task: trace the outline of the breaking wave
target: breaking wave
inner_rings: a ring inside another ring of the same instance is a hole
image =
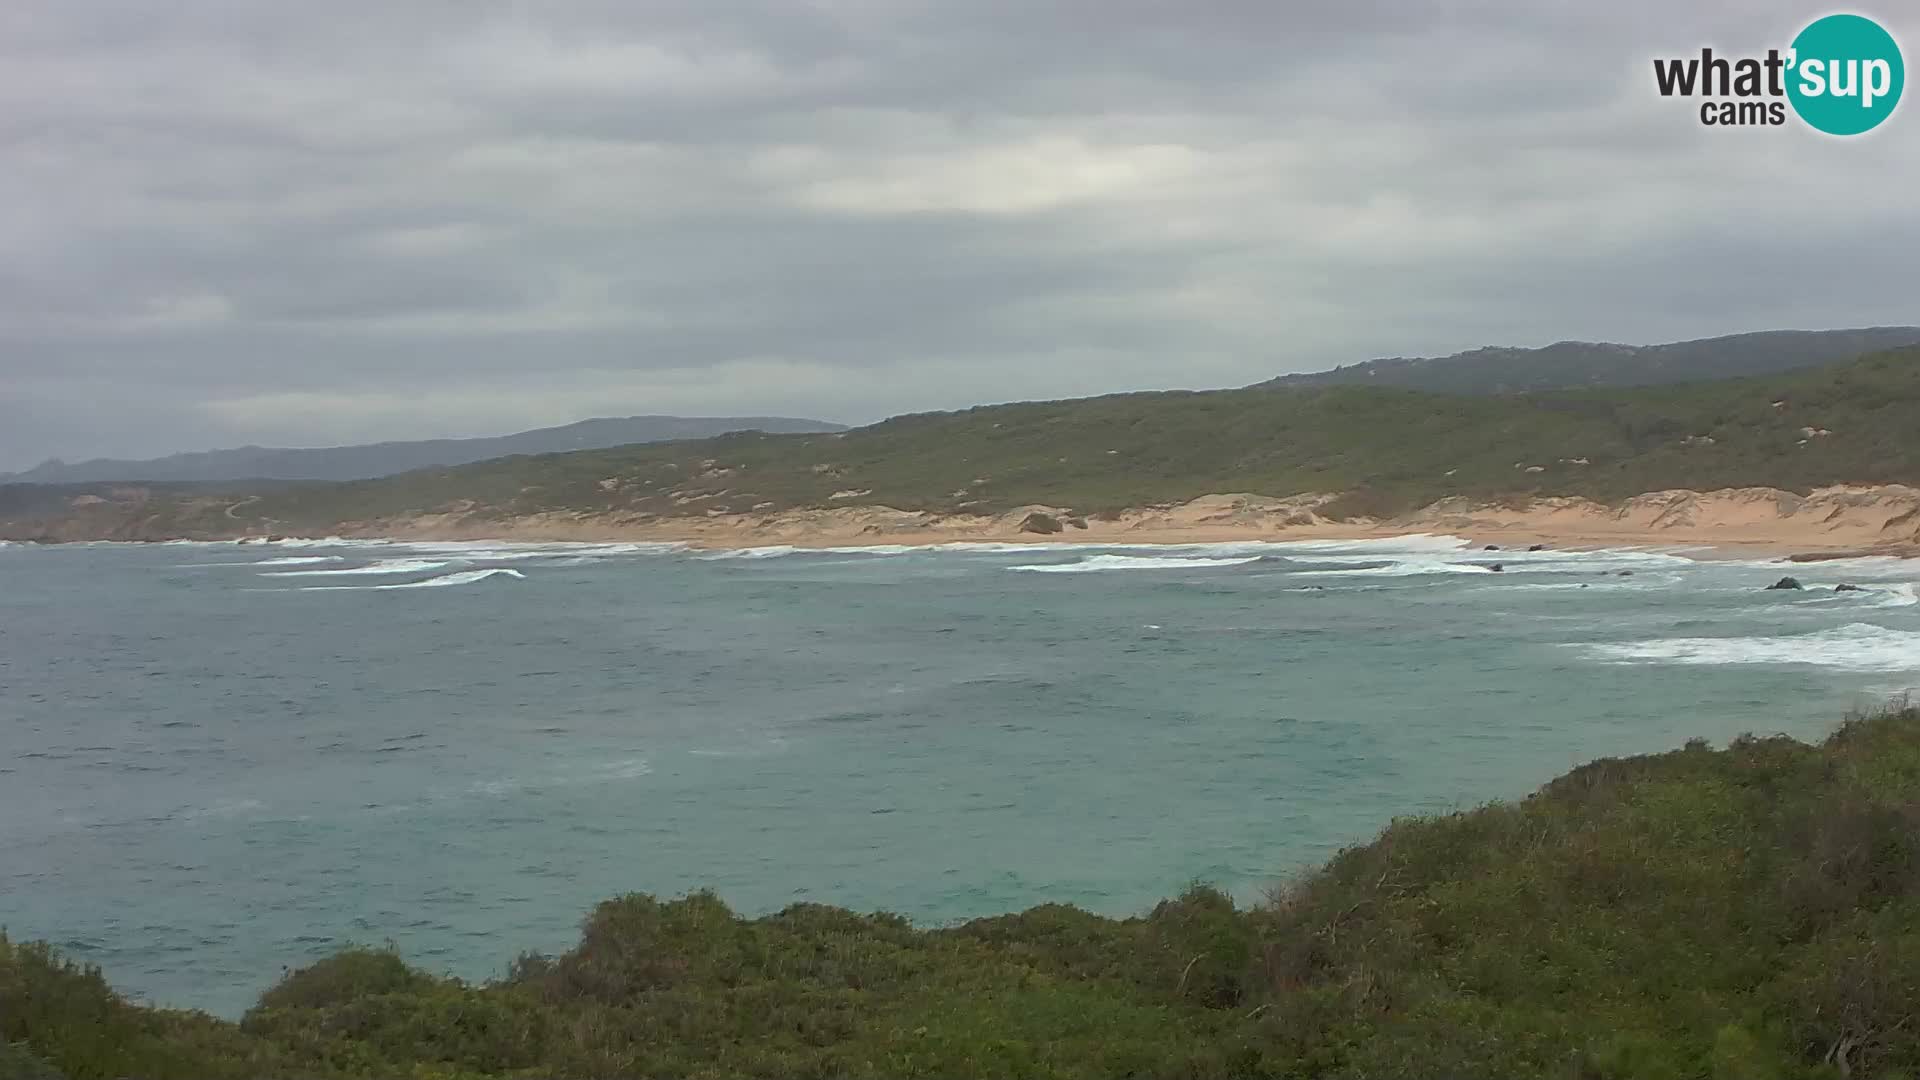
[[[772,545],[768,546],[710,551],[697,556],[701,561],[744,560],[774,558],[794,554],[804,549],[789,545]]]
[[[1884,588],[1869,588],[1864,591],[1876,594],[1870,601],[1874,607],[1905,607],[1920,604],[1920,595],[1916,595],[1915,585],[1911,583],[1900,583]]]
[[[1308,577],[1328,576],[1345,577],[1378,576],[1395,577],[1441,574],[1485,574],[1494,573],[1490,566],[1465,563],[1419,560],[1394,561],[1383,565],[1361,563],[1348,567],[1313,569],[1296,571],[1293,576]]]
[[[1867,623],[1852,623],[1840,627],[1796,635],[1710,638],[1670,638],[1576,646],[1597,658],[1610,661],[1701,665],[1749,664],[1806,665],[1861,672],[1899,672],[1920,670],[1920,633],[1891,629]]]
[[[306,565],[344,561],[344,556],[291,556],[286,557],[267,559],[251,563],[230,563],[218,565],[256,566],[285,566]]]
[[[417,581],[371,585],[341,586],[310,586],[298,591],[360,591],[408,589],[465,585],[498,576],[524,580],[525,575],[513,568],[490,568],[459,571]]]
[[[452,562],[414,559],[389,559],[362,566],[341,568],[280,571],[261,574],[266,577],[352,576],[418,573],[451,567]]]
[[[1074,563],[1019,565],[1008,568],[1014,571],[1040,573],[1073,573],[1126,570],[1203,569],[1236,566],[1260,561],[1264,556],[1256,555],[1222,558],[1145,557],[1107,554],[1089,556]]]

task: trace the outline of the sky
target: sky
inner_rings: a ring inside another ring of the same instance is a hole
[[[1255,2],[1251,0],[617,0],[499,4],[476,0],[348,0],[296,5],[239,0],[11,0],[0,7],[0,470],[95,456],[137,457],[250,443],[291,446],[501,433],[604,414],[789,415],[858,423],[905,411],[1133,389],[1228,386],[1365,359],[1573,339],[1650,343],[1742,331],[1920,323],[1912,286],[1920,243],[1920,119],[1909,102],[1874,134],[1838,140],[1801,127],[1705,129],[1692,103],[1657,97],[1652,58],[1780,48],[1824,8],[1784,2]],[[1905,42],[1920,42],[1912,7],[1868,10]]]

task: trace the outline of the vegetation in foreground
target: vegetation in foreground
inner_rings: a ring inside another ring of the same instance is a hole
[[[1486,501],[1570,494],[1613,500],[1662,489],[1767,486],[1802,492],[1833,483],[1920,483],[1920,346],[1784,375],[1660,386],[1486,397],[1355,386],[1129,394],[1069,401],[1020,403],[897,418],[838,435],[767,435],[749,432],[712,439],[505,459],[365,481],[206,491],[106,485],[83,489],[0,485],[0,536],[18,539],[152,539],[372,530],[393,519],[444,513],[470,527],[539,514],[588,515],[615,523],[868,504],[939,513],[997,513],[1034,503],[1094,515],[1233,491],[1283,497],[1307,492],[1344,493],[1322,512],[1350,516],[1384,516],[1457,495]]]
[[[1440,817],[1406,818],[1249,910],[1200,886],[1138,918],[1110,920],[1056,904],[940,930],[811,904],[745,920],[708,893],[666,902],[635,894],[604,902],[586,919],[579,946],[559,957],[522,956],[500,982],[476,986],[411,970],[393,952],[350,950],[283,978],[239,1023],[127,1004],[94,971],[69,964],[41,944],[0,942],[0,1078],[434,1077],[1448,1077],[1685,1078],[1896,1077],[1920,1073],[1920,709],[1850,720],[1818,748],[1778,736],[1587,764],[1520,801]]]

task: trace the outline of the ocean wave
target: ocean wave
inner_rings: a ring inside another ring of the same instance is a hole
[[[694,557],[702,561],[752,560],[783,557],[805,550],[792,545],[767,545],[767,546],[714,550],[705,552]]]
[[[455,562],[414,559],[390,559],[355,567],[283,571],[263,573],[262,577],[360,576],[417,573],[442,569],[454,565]]]
[[[653,770],[650,761],[643,757],[628,757],[609,761],[596,765],[581,782],[590,783],[634,779],[651,774]]]
[[[1448,534],[1415,533],[1388,537],[1270,542],[1269,546],[1279,549],[1306,552],[1335,552],[1352,549],[1416,552],[1423,551],[1440,552],[1465,550],[1472,543],[1464,538]]]
[[[401,541],[379,538],[344,538],[335,536],[319,538],[304,538],[294,537],[277,539],[270,541],[221,541],[209,542],[225,545],[255,546],[271,548],[360,547],[387,547],[400,545]]]
[[[1094,550],[1132,550],[1179,547],[1183,545],[1151,545],[1116,543],[1076,542],[1020,542],[952,541],[925,546],[925,550],[940,552],[986,554],[1017,554],[1033,552],[1064,552]]]
[[[1916,589],[1914,583],[1900,583],[1884,588],[1876,587],[1862,589],[1864,593],[1869,594],[1871,606],[1888,608],[1913,606],[1920,603],[1920,595],[1916,595]]]
[[[895,556],[940,549],[938,545],[875,544],[810,547],[790,545],[771,545],[731,549],[718,549],[704,552],[695,557],[704,561],[748,559],[753,560],[810,554],[815,555],[829,554],[875,556]],[[1008,545],[1015,548],[1021,545]]]
[[[1591,589],[1600,590],[1643,591],[1665,589],[1679,584],[1685,580],[1684,575],[1677,573],[1643,573],[1632,576],[1607,575],[1590,581],[1564,581],[1542,582],[1517,581],[1503,582],[1496,587],[1489,583],[1488,588],[1497,588],[1504,592],[1548,592]],[[1744,587],[1735,591],[1746,593],[1752,591]]]
[[[468,562],[514,562],[539,560],[543,565],[566,566],[583,566],[626,556],[670,554],[687,550],[689,545],[678,542],[587,542],[503,543],[491,541],[453,541],[429,543],[410,543],[404,546],[414,554],[457,559]]]
[[[768,545],[707,551],[696,557],[705,560],[760,559],[806,554],[904,555],[919,552],[966,554],[1042,554],[1085,552],[1150,554],[1176,552],[1220,558],[1247,555],[1284,555],[1290,552],[1379,551],[1393,553],[1448,552],[1464,549],[1470,542],[1460,537],[1430,534],[1411,534],[1403,536],[1337,540],[1282,541],[1260,540],[1167,543],[1069,540],[1036,541],[951,541],[921,545],[886,544],[809,547],[790,545]]]
[[[688,550],[691,546],[685,542],[671,541],[655,542],[627,542],[566,545],[565,553],[589,556],[635,554],[663,554],[676,553]]]
[[[1779,665],[1806,665],[1861,672],[1898,672],[1920,670],[1920,633],[1893,629],[1866,623],[1852,623],[1840,627],[1796,635],[1708,638],[1665,638],[1630,642],[1592,643],[1576,646],[1594,657],[1608,661],[1702,665],[1764,664]]]
[[[1093,555],[1072,563],[1019,565],[1007,568],[1014,571],[1040,573],[1072,573],[1129,570],[1205,569],[1243,565],[1259,561],[1263,557],[1258,555],[1224,558],[1184,557],[1149,557],[1103,554]]]
[[[1486,574],[1495,573],[1490,566],[1468,563],[1422,560],[1393,561],[1380,566],[1375,559],[1373,563],[1358,563],[1350,567],[1293,571],[1292,577],[1364,577],[1369,576],[1398,577],[1443,574]]]
[[[246,563],[207,564],[212,565],[252,566],[257,567],[306,565],[344,561],[345,556],[328,555],[326,556],[294,556],[275,558]]]
[[[519,571],[509,568],[496,567],[454,572],[418,581],[372,585],[334,586],[314,586],[304,587],[298,591],[358,591],[407,589],[464,585],[498,576],[524,580],[525,575]]]
[[[1920,603],[1920,596],[1916,596],[1915,587],[1912,583],[1881,584],[1873,583],[1858,585],[1848,591],[1837,591],[1830,585],[1819,583],[1805,583],[1803,591],[1786,593],[1797,606],[1834,605],[1849,605],[1879,608],[1902,608]]]

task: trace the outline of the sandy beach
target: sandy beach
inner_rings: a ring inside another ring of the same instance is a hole
[[[1637,545],[1696,546],[1711,554],[1817,559],[1858,555],[1920,556],[1920,488],[1836,486],[1804,495],[1768,488],[1652,492],[1610,505],[1582,498],[1552,497],[1509,506],[1445,499],[1413,513],[1389,518],[1332,520],[1319,511],[1334,496],[1311,494],[1281,499],[1248,494],[1210,494],[1180,505],[1132,510],[1110,518],[1077,518],[1068,508],[1032,505],[995,515],[946,515],[869,506],[805,509],[772,514],[661,518],[549,514],[507,520],[442,514],[342,524],[340,535],[429,540],[500,539],[531,541],[671,541],[707,548],[923,545],[959,542],[1029,543],[1168,544],[1375,538],[1421,533],[1458,535],[1478,545],[1582,547]]]

